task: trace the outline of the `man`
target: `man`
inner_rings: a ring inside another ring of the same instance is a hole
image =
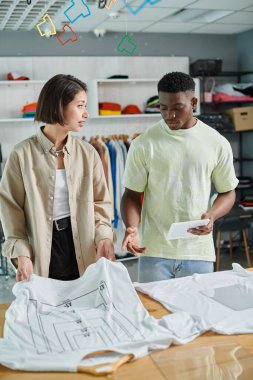
[[[193,116],[197,101],[194,95],[195,85],[194,81],[189,75],[178,72],[173,72],[165,75],[158,83],[158,90],[162,120],[147,130],[132,142],[128,155],[124,179],[125,191],[121,203],[121,209],[122,217],[126,227],[126,232],[122,245],[122,249],[127,249],[135,255],[140,255],[139,264],[139,282],[147,282],[161,280],[201,273],[212,272],[215,259],[215,253],[212,235],[213,225],[216,220],[229,212],[235,201],[235,188],[238,182],[234,172],[232,151],[229,142],[216,131]],[[190,229],[192,237],[185,239],[166,240],[171,223],[208,218],[209,222],[206,226]],[[210,194],[212,182],[219,194],[211,208],[210,204]],[[138,226],[141,220],[142,247],[139,246]],[[144,200],[141,208],[141,196],[144,191]]]

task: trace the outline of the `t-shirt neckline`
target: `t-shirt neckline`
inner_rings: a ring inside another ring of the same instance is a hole
[[[187,129],[171,130],[164,120],[162,119],[161,123],[163,128],[168,134],[173,135],[177,135],[181,136],[182,135],[195,133],[198,131],[200,124],[200,120],[196,118],[195,119],[197,120],[196,124],[192,127]]]

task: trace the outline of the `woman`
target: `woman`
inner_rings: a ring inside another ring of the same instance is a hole
[[[102,256],[111,260],[115,259],[113,243],[113,235],[110,211],[111,204],[107,189],[101,161],[95,149],[89,144],[82,141],[77,137],[73,137],[70,133],[80,131],[88,117],[88,113],[86,109],[87,95],[87,85],[73,76],[59,74],[50,79],[43,87],[38,100],[35,120],[45,123],[37,134],[16,145],[7,161],[0,186],[0,215],[5,237],[5,242],[3,246],[3,255],[10,258],[17,268],[17,281],[28,280],[33,272],[39,275],[61,280],[72,280],[78,278],[88,266]]]

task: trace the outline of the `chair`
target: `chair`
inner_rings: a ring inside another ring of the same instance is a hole
[[[222,218],[215,222],[214,229],[214,236],[215,246],[217,247],[216,264],[216,271],[219,271],[220,267],[221,240],[222,232],[229,232],[229,240],[230,246],[229,250],[231,258],[232,257],[232,253],[233,245],[232,247],[233,238],[232,233],[236,231],[241,231],[242,233],[244,246],[247,262],[248,267],[251,267],[251,263],[250,258],[248,246],[247,235],[247,229],[251,228],[252,218],[241,218],[238,216],[227,216]]]

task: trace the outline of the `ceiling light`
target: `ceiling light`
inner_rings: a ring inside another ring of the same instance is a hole
[[[202,15],[202,14],[206,13],[206,10],[194,9],[189,9],[183,8],[179,10],[167,17],[167,19],[171,21],[182,22],[189,21],[197,17]]]
[[[221,18],[231,14],[234,11],[217,10],[213,10],[193,9],[183,8],[168,17],[166,19],[172,22],[184,22],[188,21],[199,22],[206,22],[208,23],[213,22]]]
[[[233,13],[234,13],[234,11],[218,10],[212,10],[207,12],[201,17],[197,17],[199,18],[194,19],[194,21],[204,21],[208,23],[210,23],[229,15]]]

